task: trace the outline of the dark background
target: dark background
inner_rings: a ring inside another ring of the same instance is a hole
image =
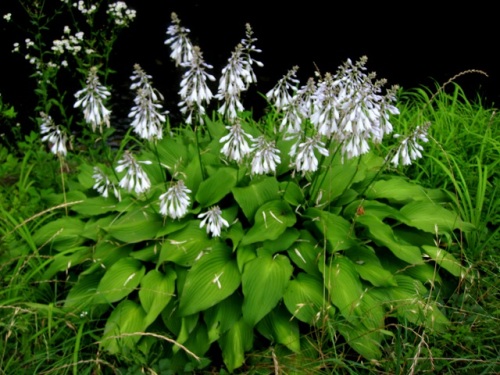
[[[303,84],[313,73],[316,65],[321,72],[334,72],[348,57],[355,61],[364,55],[368,56],[368,70],[377,72],[378,78],[388,78],[388,85],[397,84],[406,89],[424,86],[434,89],[458,73],[471,69],[483,70],[489,77],[478,74],[466,74],[455,81],[465,89],[469,99],[474,100],[480,95],[483,103],[496,106],[500,101],[500,27],[497,18],[498,12],[477,2],[426,5],[420,2],[373,2],[368,5],[351,1],[244,2],[240,1],[229,2],[181,0],[127,0],[127,5],[137,10],[137,18],[130,28],[123,31],[111,64],[118,71],[116,79],[128,80],[134,63],[139,63],[153,78],[155,86],[166,96],[168,109],[175,113],[176,109],[179,73],[169,57],[170,49],[164,43],[171,12],[175,10],[185,27],[189,28],[192,41],[201,47],[206,61],[215,67],[211,72],[217,79],[233,48],[245,36],[245,23],[250,23],[258,40],[256,44],[263,52],[254,58],[264,63],[264,68],[255,68],[259,83],[244,99],[245,107],[259,113],[266,103],[256,92],[266,93],[293,65],[300,65],[299,76]],[[29,111],[34,84],[27,76],[30,66],[20,55],[10,53],[14,41],[22,42],[26,36],[12,32],[2,19],[0,43],[0,90],[5,101],[13,103],[22,112]],[[1,16],[17,6],[17,0],[0,0]],[[214,82],[212,90],[215,94],[217,87]]]

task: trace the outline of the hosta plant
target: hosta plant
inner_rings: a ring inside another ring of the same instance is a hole
[[[449,321],[440,307],[449,279],[462,277],[462,265],[445,247],[461,232],[472,228],[448,207],[447,195],[441,191],[424,188],[390,171],[390,165],[406,165],[421,156],[429,124],[416,128],[412,134],[399,137],[400,142],[391,155],[378,155],[373,146],[393,131],[389,117],[397,114],[394,88],[382,93],[384,82],[365,72],[366,58],[354,63],[349,60],[334,74],[326,73],[300,87],[294,67],[266,94],[270,107],[269,113],[257,122],[243,108],[240,95],[255,81],[250,53],[257,52],[249,26],[246,38],[237,46],[222,73],[218,93],[214,97],[207,83],[214,80],[199,48],[191,45],[176,15],[169,30],[172,57],[185,71],[181,83],[181,111],[186,117],[186,126],[178,126],[163,133],[165,114],[159,111],[161,96],[151,85],[151,77],[136,65],[132,87],[137,90],[132,126],[139,139],[121,146],[113,163],[92,165],[82,161],[77,180],[67,181],[67,194],[53,197],[53,205],[65,203],[70,213],[39,228],[33,237],[38,249],[48,259],[40,268],[39,281],[65,277],[65,287],[56,290],[65,310],[103,323],[103,332],[98,344],[106,352],[127,358],[130,353],[141,353],[145,361],[166,357],[181,370],[187,362],[202,368],[217,351],[230,372],[244,365],[245,353],[262,345],[281,345],[298,354],[306,344],[306,333],[328,327],[357,354],[371,361],[382,357],[384,343],[391,341],[394,333],[387,324],[394,321],[438,331],[445,329]],[[210,118],[204,109],[213,97],[225,102]]]

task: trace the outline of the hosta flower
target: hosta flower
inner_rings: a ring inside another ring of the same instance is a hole
[[[134,67],[134,74],[130,77],[134,81],[130,88],[138,90],[134,99],[135,106],[130,110],[129,117],[133,118],[131,125],[136,133],[142,138],[151,141],[157,139],[162,139],[163,133],[163,125],[166,121],[165,112],[161,112],[163,106],[158,102],[164,98],[158,91],[153,88],[150,82],[151,77],[144,72],[137,63]]]
[[[188,209],[190,204],[190,199],[188,194],[191,193],[191,190],[187,188],[182,180],[180,180],[168,189],[166,193],[163,194],[159,197],[160,201],[160,213],[164,216],[168,216],[174,219],[181,218],[186,215]]]
[[[230,160],[235,161],[239,163],[246,155],[250,153],[250,148],[247,139],[252,140],[252,137],[243,130],[240,123],[236,122],[233,126],[226,126],[230,133],[220,139],[220,143],[225,143],[221,150],[222,153]]]
[[[256,144],[252,148],[255,152],[251,164],[251,169],[253,174],[260,174],[275,173],[277,165],[281,162],[280,155],[279,157],[280,150],[275,147],[275,141],[266,141],[263,135],[257,138]]]
[[[221,231],[223,227],[229,227],[229,223],[222,217],[222,212],[219,206],[213,206],[206,212],[198,215],[198,218],[202,219],[200,224],[200,228],[206,227],[207,233],[211,233],[212,237],[218,237],[221,235]]]
[[[120,181],[119,186],[125,189],[129,192],[133,190],[137,193],[135,194],[140,194],[148,190],[151,186],[150,180],[145,172],[142,168],[140,164],[152,164],[151,161],[137,161],[134,157],[130,152],[125,152],[121,160],[120,159],[116,168],[115,167],[116,172],[120,173],[126,170],[126,173]]]
[[[170,57],[174,60],[177,66],[191,61],[194,55],[193,50],[193,46],[188,36],[190,30],[181,26],[180,25],[180,20],[175,12],[171,14],[172,24],[168,28],[166,33],[171,36],[165,42],[165,44],[170,45],[171,49]]]
[[[100,193],[103,197],[107,198],[109,195],[110,188],[114,195],[120,202],[121,196],[119,191],[113,182],[110,181],[110,180],[99,167],[93,167],[93,177],[95,181],[93,188]]]
[[[178,105],[181,107],[180,110],[183,114],[187,114],[186,123],[192,124],[194,115],[196,120],[203,125],[203,120],[202,116],[206,113],[204,105],[208,105],[213,95],[207,84],[207,79],[211,81],[215,81],[215,77],[206,72],[206,68],[211,70],[212,66],[204,62],[201,50],[196,45],[193,49],[193,58],[189,61],[180,64],[188,70],[184,73],[180,83],[181,89],[179,93],[181,100]]]
[[[411,135],[407,137],[402,139],[399,146],[396,151],[394,156],[391,161],[395,167],[399,166],[400,164],[404,165],[408,165],[412,164],[412,161],[416,160],[422,157],[423,146],[418,143],[417,141],[428,142],[427,133],[431,123],[427,123],[422,126],[417,126],[415,130]],[[400,137],[399,133],[394,135],[395,139],[396,138]]]
[[[92,67],[89,72],[86,83],[86,87],[76,93],[75,96],[77,100],[74,106],[76,108],[81,106],[83,108],[84,118],[87,123],[91,124],[93,131],[95,131],[98,125],[102,134],[102,125],[105,124],[108,128],[110,125],[109,119],[111,112],[104,105],[103,100],[106,100],[110,96],[110,92],[105,87],[101,85],[97,73],[97,67]]]
[[[66,145],[68,141],[68,137],[64,130],[60,126],[56,125],[51,117],[45,113],[41,112],[40,114],[42,118],[41,129],[41,133],[43,136],[41,140],[44,141],[48,141],[52,154],[64,156],[67,154],[67,149]]]
[[[292,94],[290,94],[290,90],[295,91],[296,85],[300,82],[295,78],[298,70],[298,66],[294,66],[285,76],[279,80],[275,87],[266,93],[266,96],[271,103],[275,106],[278,111],[282,109],[289,104],[292,100]]]
[[[306,137],[306,140],[304,142],[295,144],[291,151],[289,155],[295,158],[295,163],[294,161],[296,171],[307,172],[315,172],[318,168],[318,160],[315,154],[315,149],[321,154],[325,156],[329,156],[328,150],[324,147],[324,143],[320,139],[318,135],[313,137]]]

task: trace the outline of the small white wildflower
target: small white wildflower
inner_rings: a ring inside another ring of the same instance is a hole
[[[190,199],[188,194],[191,193],[191,190],[187,188],[182,180],[180,180],[168,189],[166,193],[162,194],[159,198],[160,202],[160,213],[164,216],[168,216],[174,219],[181,218],[186,215],[188,209],[190,204]]]
[[[10,13],[6,13],[8,14],[3,15],[3,19],[4,19],[8,22],[10,22],[12,18],[12,14]]]
[[[110,187],[113,192],[115,197],[121,202],[121,197],[120,192],[117,188],[114,183],[110,181],[110,180],[99,167],[93,167],[93,177],[95,181],[93,188],[100,193],[103,197],[108,198],[109,194]]]
[[[219,206],[213,206],[206,212],[198,215],[198,218],[202,219],[200,224],[200,228],[206,227],[207,233],[211,233],[212,237],[218,237],[221,235],[221,231],[223,227],[229,227],[229,223],[222,217],[222,212]]]
[[[50,146],[52,154],[64,156],[67,154],[67,149],[66,144],[68,141],[68,137],[66,133],[62,130],[60,126],[56,125],[51,116],[48,115],[41,111],[40,115],[42,119],[41,127],[42,141],[48,141]]]
[[[15,52],[19,52],[20,44],[17,42],[16,41],[13,45],[13,47],[14,47],[12,51],[13,53]]]
[[[117,167],[115,168],[116,172],[120,173],[126,170],[126,173],[120,181],[119,186],[125,189],[129,192],[133,190],[137,193],[135,194],[140,194],[146,191],[151,187],[151,183],[147,175],[143,169],[140,164],[152,164],[151,161],[137,161],[131,153],[127,151],[119,161]]]
[[[108,128],[110,124],[109,118],[111,113],[104,105],[103,100],[107,99],[110,95],[110,93],[105,87],[100,84],[97,74],[97,67],[91,67],[86,83],[86,87],[74,94],[77,100],[73,106],[76,108],[81,106],[83,109],[85,121],[91,125],[94,132],[96,131],[98,125],[101,133],[103,132],[102,125],[105,124]]]
[[[230,133],[220,139],[220,143],[225,143],[221,150],[221,154],[222,153],[230,160],[235,161],[239,163],[246,155],[250,153],[250,148],[247,139],[253,140],[253,138],[242,129],[241,124],[237,121],[234,125],[230,126],[226,126]]]
[[[275,141],[266,141],[263,135],[257,138],[256,143],[251,149],[256,151],[252,159],[251,165],[251,169],[253,174],[260,174],[275,173],[277,165],[281,162],[280,155],[279,157],[280,150],[275,147]]]

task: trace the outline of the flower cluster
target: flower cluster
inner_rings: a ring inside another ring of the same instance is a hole
[[[133,82],[130,87],[132,90],[136,90],[136,96],[134,99],[135,106],[130,110],[129,117],[133,118],[131,125],[136,133],[142,138],[151,141],[157,139],[162,139],[163,135],[163,125],[166,121],[165,114],[168,112],[162,112],[162,105],[158,102],[163,99],[162,94],[152,87],[151,80],[151,76],[146,74],[137,63],[134,67],[134,74],[130,77]]]
[[[110,188],[111,189],[116,199],[121,200],[121,196],[120,192],[116,186],[104,173],[99,167],[93,167],[93,177],[95,181],[93,188],[100,193],[103,197],[107,198],[109,195]]]
[[[192,45],[191,41],[188,36],[190,30],[180,25],[180,20],[175,12],[171,14],[172,25],[169,26],[166,33],[170,36],[166,41],[165,39],[165,44],[170,45],[171,49],[170,57],[174,60],[177,66],[181,65],[181,64],[190,62],[194,56],[193,50],[194,46]]]
[[[198,218],[201,218],[202,220],[200,224],[200,228],[206,227],[207,233],[209,233],[214,237],[220,237],[221,233],[223,227],[229,227],[229,223],[222,216],[222,212],[219,206],[213,206],[207,211],[203,213],[198,215]]]
[[[74,34],[76,35],[70,35],[71,31],[69,27],[65,25],[64,30],[64,35],[59,39],[53,40],[53,45],[51,48],[56,54],[63,55],[66,51],[70,53],[74,56],[78,54],[82,49],[82,43],[84,39],[84,33],[81,31]]]
[[[182,180],[178,180],[176,184],[172,185],[167,191],[159,197],[160,203],[160,213],[165,216],[175,219],[181,218],[186,215],[188,209],[190,204],[190,199],[188,194],[191,193],[191,190],[187,188]]]
[[[402,139],[392,159],[391,158],[391,163],[396,167],[400,165],[411,165],[413,161],[418,159],[422,157],[423,146],[417,142],[421,141],[425,143],[429,141],[428,140],[427,133],[431,123],[427,123],[422,126],[417,126],[413,133],[409,136]],[[393,136],[396,138],[402,137],[398,133]]]
[[[118,160],[118,166],[115,168],[116,172],[120,173],[126,170],[126,174],[122,178],[119,183],[120,187],[130,192],[134,190],[136,194],[140,194],[146,192],[151,187],[151,183],[148,176],[145,172],[141,166],[141,164],[152,164],[151,161],[137,161],[131,153],[127,151],[123,155],[122,159]]]
[[[221,151],[228,159],[232,161],[241,162],[244,157],[250,153],[250,148],[247,139],[253,140],[253,138],[243,130],[239,121],[237,121],[234,125],[225,127],[229,130],[229,133],[220,139],[220,143],[225,143],[221,150]]]
[[[100,132],[103,133],[102,125],[105,124],[108,128],[111,124],[109,119],[111,111],[106,108],[103,102],[105,100],[111,95],[107,88],[101,85],[97,73],[97,67],[92,67],[89,72],[85,87],[77,92],[75,96],[77,100],[74,105],[75,108],[79,107],[83,107],[84,118],[87,123],[91,124],[93,133],[99,125]]]
[[[107,12],[114,21],[115,25],[121,27],[125,27],[129,26],[132,21],[136,18],[136,11],[132,9],[129,9],[126,3],[122,1],[116,1],[116,2],[109,4]]]
[[[42,122],[40,127],[42,136],[42,141],[48,141],[52,153],[56,155],[65,156],[67,153],[67,148],[68,136],[60,126],[55,124],[51,116],[48,115],[43,112],[40,113],[42,120]]]
[[[84,0],[80,0],[77,2],[73,3],[73,7],[77,8],[83,15],[91,15],[91,14],[96,12],[97,10],[97,6],[94,4],[90,4],[92,5],[88,8],[86,7],[85,2]]]

